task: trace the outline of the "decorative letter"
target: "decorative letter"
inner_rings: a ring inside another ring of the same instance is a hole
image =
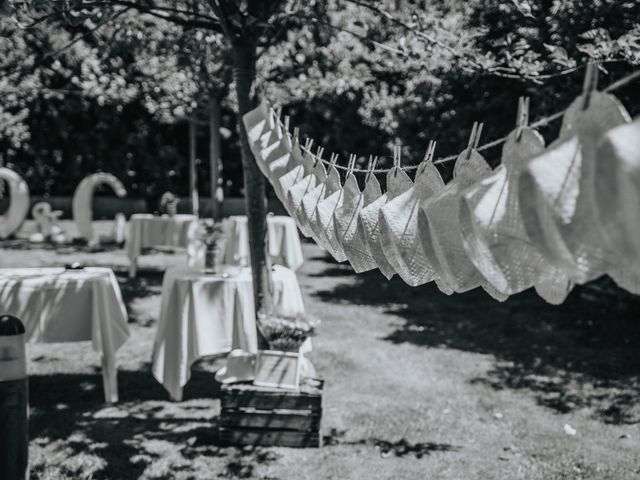
[[[91,243],[99,243],[92,225],[93,213],[93,198],[94,192],[97,186],[103,184],[108,184],[115,192],[118,197],[122,197],[126,195],[126,191],[123,185],[114,175],[106,173],[98,173],[87,176],[83,179],[77,187],[73,197],[72,208],[74,220],[77,226],[80,238],[83,238]]]
[[[20,228],[28,213],[30,204],[29,191],[27,184],[16,172],[7,168],[0,168],[0,179],[7,181],[10,197],[10,201],[9,208],[5,215],[0,215],[0,239],[6,239]]]

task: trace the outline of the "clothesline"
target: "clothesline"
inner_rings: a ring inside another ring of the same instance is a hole
[[[602,91],[606,92],[610,92],[618,89],[632,82],[640,77],[640,69],[612,83]],[[562,117],[566,111],[566,109],[542,118],[528,125],[533,128],[535,128],[546,125],[557,119]],[[499,145],[505,142],[508,137],[505,136],[482,145],[477,148],[478,151],[483,151]],[[391,168],[368,170],[370,169],[354,168],[350,172],[357,173],[385,173],[391,170]],[[436,165],[456,160],[459,155],[453,155],[445,157],[432,161]],[[417,169],[419,165],[400,167],[403,171],[411,171]],[[348,166],[344,166],[333,163],[334,168],[345,171],[350,170]],[[322,158],[315,157],[327,165],[331,165],[331,162]],[[305,152],[312,154],[314,153],[301,145],[301,149]]]

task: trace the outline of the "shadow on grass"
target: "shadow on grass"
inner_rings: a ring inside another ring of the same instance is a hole
[[[472,383],[498,389],[526,390],[532,394],[540,404],[560,412],[567,412],[581,408],[591,408],[596,419],[613,424],[640,422],[640,356],[637,351],[640,340],[640,299],[614,286],[606,277],[589,285],[576,288],[561,306],[548,305],[531,290],[514,296],[500,304],[478,289],[464,294],[449,296],[442,294],[433,283],[417,288],[410,288],[397,278],[388,281],[375,272],[367,272],[329,290],[317,292],[316,296],[325,302],[362,304],[387,307],[386,312],[403,318],[406,322],[384,339],[394,343],[407,343],[436,348],[442,347],[493,355],[496,359],[495,366],[485,377],[472,379]],[[335,274],[330,266],[330,275]]]
[[[150,324],[138,320],[133,313],[134,312],[133,303],[137,300],[155,295],[160,295],[164,272],[159,270],[146,270],[138,273],[137,277],[132,279],[128,277],[128,272],[116,272],[116,276],[127,311],[129,314],[129,323],[139,323],[146,327]]]
[[[373,438],[353,440],[346,440],[346,431],[339,431],[333,428],[329,433],[323,437],[324,445],[328,446],[345,445],[363,445],[375,447],[383,458],[387,458],[392,456],[399,457],[413,456],[416,458],[422,458],[437,452],[457,452],[461,450],[460,447],[448,444],[431,442],[410,443],[404,438],[393,442],[377,438]]]
[[[100,374],[60,374],[30,376],[30,436],[33,448],[47,448],[43,461],[32,462],[31,478],[91,478],[96,479],[149,477],[159,479],[188,478],[259,478],[257,468],[279,461],[281,452],[265,447],[224,447],[218,436],[219,404],[215,401],[220,395],[220,386],[214,382],[212,373],[195,370],[185,392],[185,402],[168,402],[166,393],[147,371],[120,371],[119,376],[120,403],[113,405],[104,404]],[[377,438],[346,440],[346,432],[333,429],[324,437],[326,446],[369,446],[377,449],[381,457],[408,457],[423,458],[438,452],[457,452],[461,448],[448,444],[429,442],[411,443],[404,439],[393,441]],[[56,473],[51,477],[52,467]]]
[[[335,263],[321,272],[312,273],[308,273],[307,276],[312,277],[337,277],[350,276],[354,275],[353,268],[349,265]]]
[[[79,374],[75,375],[55,374],[30,377],[30,437],[36,445],[53,445],[62,441],[65,449],[62,470],[67,478],[86,477],[86,471],[93,471],[91,478],[137,478],[151,465],[154,470],[153,478],[175,478],[178,471],[184,478],[212,478],[218,475],[231,478],[254,478],[256,466],[277,460],[278,456],[273,452],[263,448],[245,448],[221,447],[217,432],[219,405],[212,400],[220,397],[220,386],[215,382],[211,373],[194,370],[190,381],[185,389],[185,402],[175,403],[167,400],[168,395],[147,371],[119,371],[120,403],[113,405],[104,404],[101,375]],[[221,472],[203,471],[202,459],[221,459]],[[34,464],[31,478],[39,478],[43,473],[44,465]]]

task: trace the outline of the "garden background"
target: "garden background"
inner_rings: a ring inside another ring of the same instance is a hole
[[[291,124],[299,127],[303,139],[306,135],[344,159],[357,152],[363,165],[369,154],[383,155],[380,165],[389,164],[392,145],[403,145],[403,163],[418,164],[431,138],[438,141],[436,157],[456,154],[464,147],[473,121],[486,122],[481,144],[504,135],[514,126],[517,100],[520,95],[530,96],[532,120],[565,108],[582,89],[582,65],[589,60],[601,60],[603,86],[634,70],[640,62],[640,2],[608,0],[511,0],[436,0],[428,2],[311,2],[287,17],[260,53],[257,75],[261,94],[291,117]],[[92,18],[48,18],[17,28],[17,17],[0,20],[0,163],[19,171],[35,195],[71,195],[81,178],[97,171],[113,172],[124,182],[130,197],[146,199],[152,206],[167,189],[188,196],[189,119],[196,121],[199,192],[205,197],[211,194],[209,123],[215,117],[214,131],[221,161],[220,188],[226,197],[243,195],[242,170],[232,91],[231,51],[219,35],[199,29],[194,23],[184,26],[131,9],[104,23]],[[616,92],[634,116],[640,112],[640,90],[632,84]],[[555,138],[559,121],[541,130],[548,142]],[[492,166],[499,162],[498,148],[486,155]],[[453,165],[441,165],[445,178]]]

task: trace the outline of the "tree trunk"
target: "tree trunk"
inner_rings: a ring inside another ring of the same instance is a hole
[[[209,124],[210,178],[211,200],[212,217],[216,220],[221,219],[221,205],[217,194],[219,181],[219,174],[221,158],[221,140],[220,136],[221,118],[221,112],[220,99],[212,95],[209,99]]]
[[[194,215],[199,215],[199,201],[197,187],[196,158],[196,123],[195,119],[191,118],[189,120],[189,192],[191,203],[191,210]]]
[[[242,117],[246,113],[255,107],[256,101],[252,93],[256,75],[256,50],[255,45],[234,45],[234,75],[238,104],[238,127],[239,131],[244,178],[246,212],[248,217],[249,242],[253,282],[254,298],[256,312],[270,312],[272,308],[272,300],[269,285],[269,275],[265,245],[266,223],[266,201],[264,177],[258,168],[250,148]],[[264,339],[258,330],[258,341],[261,348],[265,346]]]

